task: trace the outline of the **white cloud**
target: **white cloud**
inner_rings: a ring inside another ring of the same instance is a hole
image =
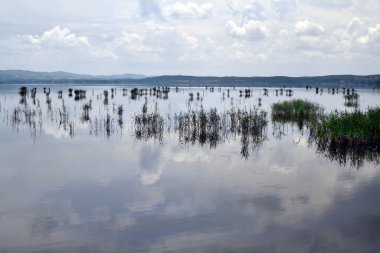
[[[202,1],[198,0],[112,0],[106,4],[101,0],[65,1],[42,1],[38,6],[29,1],[19,0],[2,0],[0,7],[0,23],[4,25],[0,27],[0,68],[18,68],[38,70],[62,70],[85,73],[105,73],[137,72],[151,75],[164,74],[176,74],[259,75],[281,74],[296,75],[313,74],[314,69],[305,67],[307,62],[321,66],[333,73],[349,72],[364,73],[377,72],[376,64],[380,63],[379,26],[378,12],[380,1],[376,0],[359,1],[355,0],[304,0],[227,0],[223,1],[211,0]],[[343,69],[335,62],[344,62],[347,68]],[[47,24],[55,24],[60,25],[46,30]],[[242,48],[233,48],[234,43],[244,44]],[[21,24],[16,20],[29,20]],[[263,61],[268,62],[267,66],[263,66]],[[18,9],[14,6],[25,6]],[[90,9],[84,8],[91,5]]]
[[[351,35],[356,36],[361,33],[363,32],[363,30],[362,28],[364,24],[364,20],[363,22],[359,17],[358,19],[357,17],[353,19],[347,27],[346,29],[346,33]]]
[[[142,185],[152,185],[159,181],[163,172],[162,169],[158,169],[158,170],[147,171],[143,171],[140,175],[140,180]]]
[[[311,0],[307,0],[310,4],[318,6],[325,8],[346,8],[350,7],[353,3],[353,0],[317,0],[319,1]]]
[[[210,3],[198,4],[193,2],[181,3],[182,2],[177,2],[172,5],[170,5],[164,6],[163,11],[164,16],[170,18],[205,18],[210,17],[213,13],[214,4]]]
[[[264,7],[261,3],[257,2],[252,2],[244,8],[243,17],[244,20],[262,20],[267,18],[267,14]]]
[[[147,23],[143,31],[135,32],[124,31],[109,44],[109,48],[119,53],[130,62],[161,62],[170,59],[174,61],[183,59],[182,55],[188,55],[192,52],[198,49],[199,45],[198,38],[173,26],[163,25],[159,25],[155,23]]]
[[[239,38],[241,38],[249,40],[261,40],[265,39],[270,36],[270,31],[266,25],[263,22],[251,20],[247,22],[240,26],[233,21],[231,20],[227,22],[226,26],[226,30],[229,35]]]
[[[271,0],[270,5],[271,3],[271,7],[276,14],[281,18],[283,18],[292,17],[297,10],[298,7],[297,0]]]
[[[67,28],[62,29],[58,26],[56,26],[50,30],[46,31],[41,35],[22,35],[21,37],[27,42],[33,45],[41,46],[56,47],[67,47],[65,46],[74,47],[83,46],[87,47],[91,46],[87,38],[83,36],[77,36],[73,33]]]
[[[324,27],[316,23],[314,23],[306,19],[302,21],[298,21],[295,26],[295,33],[301,36],[306,36],[315,37],[319,36],[325,31]]]
[[[239,10],[238,8],[239,4],[239,0],[228,0],[227,3],[228,8],[235,14],[238,14]]]
[[[162,18],[161,13],[161,7],[158,1],[154,0],[139,0],[139,6],[140,16],[145,17],[155,17]]]
[[[86,36],[78,36],[72,32],[69,28],[61,28],[60,26],[56,26],[51,29],[42,33],[41,35],[29,35],[31,34],[18,35],[14,41],[14,47],[19,51],[23,51],[23,55],[28,53],[55,56],[53,57],[56,58],[61,54],[61,59],[68,58],[73,59],[86,58],[90,59],[94,58],[101,59],[117,59],[118,57],[112,50],[104,46],[94,45],[91,44]],[[39,58],[43,58],[47,56],[42,56]]]
[[[371,43],[376,44],[380,44],[380,24],[377,24],[373,27],[368,28],[368,33],[364,36],[358,38],[358,42],[362,44],[367,44]]]

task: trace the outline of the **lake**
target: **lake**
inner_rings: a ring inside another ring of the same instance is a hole
[[[57,86],[29,85],[25,92],[20,92],[20,86],[1,85],[0,93],[0,252],[377,252],[380,247],[380,150],[358,150],[322,147],[309,138],[309,130],[303,125],[278,123],[271,119],[271,106],[277,102],[301,98],[320,104],[327,114],[335,110],[365,110],[369,107],[379,106],[380,92],[372,90],[356,90],[359,98],[356,104],[348,104],[343,97],[343,89],[307,89],[245,88],[186,88],[154,89],[148,86],[139,88],[116,86]],[[246,133],[238,124],[245,117],[256,119],[254,132]]]

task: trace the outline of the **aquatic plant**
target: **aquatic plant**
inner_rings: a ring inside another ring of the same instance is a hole
[[[327,115],[323,114],[323,109],[317,104],[304,100],[294,100],[273,104],[272,109],[272,120],[274,124],[273,128],[275,136],[281,137],[284,133],[284,125],[289,123],[292,124],[297,124],[300,130],[307,130],[309,135],[308,139],[310,145],[315,145],[318,153],[323,154],[332,160],[335,160],[344,165],[348,163],[352,166],[359,167],[363,165],[364,160],[380,163],[380,108],[370,108],[365,112],[357,110],[351,112],[343,111],[335,111]],[[353,92],[348,96],[355,96]]]
[[[83,108],[82,118],[81,116],[81,118],[83,122],[91,121],[90,120],[90,111],[92,108],[92,100],[88,101],[90,102],[84,104],[82,108]]]
[[[21,97],[20,102],[20,104],[25,105],[27,101],[26,96],[28,92],[28,91],[27,87],[22,87],[19,89],[19,93]]]
[[[319,135],[326,135],[330,138],[338,139],[343,138],[358,142],[365,141],[372,139],[380,139],[380,107],[370,108],[365,112],[358,110],[351,112],[344,111],[342,112],[336,111],[322,118],[323,119],[318,125]]]
[[[121,130],[123,127],[123,110],[124,112],[123,107],[123,105],[119,105],[118,108],[118,114],[119,118],[118,119],[118,123]]]
[[[241,136],[242,150],[241,155],[247,159],[249,155],[249,146],[254,149],[260,146],[266,139],[267,114],[263,110],[260,111],[256,108],[249,110],[232,109],[219,114],[216,108],[212,108],[207,111],[203,109],[196,111],[182,112],[174,117],[175,130],[179,132],[179,142],[182,144],[190,143],[192,144],[199,143],[200,145],[209,144],[211,148],[215,148],[218,143],[226,141],[231,137]]]
[[[131,99],[133,100],[137,99],[137,98],[139,91],[137,88],[133,88],[130,92],[131,92]]]
[[[108,97],[108,91],[106,90],[103,91],[104,98],[103,103],[104,105],[108,105],[109,104]]]
[[[323,108],[319,105],[315,103],[306,100],[296,99],[297,100],[283,101],[285,102],[276,103],[272,105],[272,121],[279,123],[286,123],[297,124],[300,130],[302,129],[306,123],[308,125],[313,124],[318,121],[319,117],[323,112]]]
[[[142,112],[134,116],[135,128],[134,135],[136,139],[140,140],[144,140],[146,141],[150,139],[154,139],[162,141],[163,137],[164,127],[164,119],[160,114],[157,108],[157,103],[154,111],[148,114],[147,103],[146,101],[142,108]]]
[[[85,99],[86,97],[86,90],[81,90],[82,89],[78,90],[74,90],[75,97],[74,98],[75,101],[79,101]]]
[[[319,121],[314,125],[310,127],[309,143],[315,144],[317,148],[317,152],[324,154],[332,160],[337,160],[340,164],[344,165],[348,163],[354,167],[358,167],[362,166],[364,161],[366,160],[380,164],[380,107],[375,108],[370,108],[365,112],[357,110],[353,112],[342,111],[344,112],[335,111],[328,115],[321,116]]]
[[[344,105],[347,107],[352,107],[357,108],[359,105],[359,94],[358,94],[354,92],[350,93],[352,94],[345,94],[344,97],[345,101]]]
[[[28,91],[27,87],[20,87],[19,92],[20,96],[27,96],[25,95],[29,92]]]

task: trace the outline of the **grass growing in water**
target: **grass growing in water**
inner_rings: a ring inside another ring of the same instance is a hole
[[[370,108],[365,112],[357,110],[350,112],[345,111],[343,112],[336,111],[328,115],[321,117],[321,120],[315,126],[311,127],[310,136],[310,140],[315,143],[317,147],[317,151],[324,154],[332,160],[336,160],[343,165],[349,163],[354,167],[362,167],[365,160],[379,164],[380,160],[380,107],[375,108]]]
[[[344,103],[346,107],[353,107],[357,108],[359,104],[359,94],[355,93],[351,93],[353,94],[348,94],[344,95],[345,103]]]
[[[301,130],[306,123],[308,125],[313,124],[318,121],[318,118],[322,115],[323,111],[322,107],[315,103],[306,100],[296,99],[297,100],[283,101],[285,102],[276,103],[272,105],[272,121],[282,123],[296,123]]]
[[[323,117],[318,127],[320,137],[321,136],[327,136],[331,138],[338,139],[348,139],[352,141],[359,142],[367,141],[373,139],[380,140],[380,107],[375,108],[369,108],[367,112],[363,112],[359,110],[355,110],[354,112],[346,112],[348,111],[340,112],[336,111],[327,116]]]
[[[305,125],[309,134],[309,144],[313,144],[317,147],[317,152],[321,153],[343,165],[349,163],[354,167],[362,167],[365,160],[380,164],[380,107],[374,108],[370,108],[366,111],[356,110],[352,112],[347,112],[335,111],[329,114],[323,114],[322,108],[317,104],[304,100],[293,100],[280,103],[277,103],[272,106],[272,119],[275,124],[284,125],[288,123],[292,124],[296,123],[301,131]]]
[[[198,143],[202,145],[207,143],[210,144],[210,148],[215,148],[218,143],[223,142],[231,137],[241,136],[241,140],[242,146],[241,155],[247,159],[249,155],[249,146],[254,150],[263,144],[266,139],[267,117],[266,112],[255,108],[248,110],[233,109],[223,112],[218,112],[216,108],[206,110],[192,111],[181,113],[174,116],[175,128],[179,133],[180,143]]]

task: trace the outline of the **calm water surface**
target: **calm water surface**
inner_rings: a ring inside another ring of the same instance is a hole
[[[293,89],[292,98],[270,88],[267,96],[262,88],[252,89],[251,98],[240,97],[239,89],[227,88],[220,89],[191,88],[171,89],[167,97],[162,92],[158,98],[149,92],[132,100],[129,86],[123,93],[123,87],[73,87],[86,90],[86,98],[69,96],[68,86],[51,88],[50,95],[43,94],[43,86],[30,86],[27,94],[22,97],[17,86],[0,86],[0,252],[378,252],[380,245],[380,172],[378,160],[380,151],[373,151],[370,157],[351,154],[333,154],[319,151],[308,139],[307,130],[293,125],[283,125],[279,128],[271,121],[270,110],[274,102],[297,98],[304,98],[322,105],[327,113],[333,110],[354,110],[345,106],[342,90],[334,94],[326,89],[318,94],[313,90]],[[243,153],[244,141],[240,133],[221,134],[216,141],[181,138],[176,116],[184,113],[215,108],[222,114],[230,110],[249,110],[255,108],[266,111],[268,123],[259,142],[250,143]],[[156,112],[162,121],[159,127],[150,132],[138,133],[135,117],[142,114],[144,103],[146,113]],[[380,93],[372,90],[361,90],[358,107],[364,110],[370,106],[379,105]],[[34,98],[29,90],[38,87]],[[108,91],[108,99],[105,98],[104,90]],[[194,93],[192,102],[189,93]]]

